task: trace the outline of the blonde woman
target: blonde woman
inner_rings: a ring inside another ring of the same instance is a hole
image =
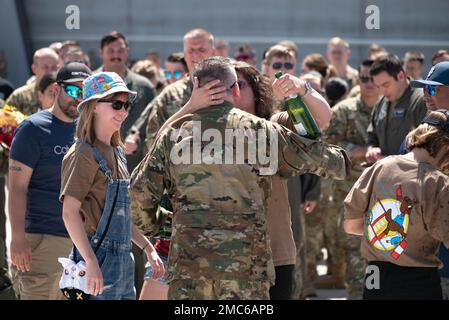
[[[130,213],[130,198],[128,192],[129,179],[123,147],[119,132],[122,124],[128,115],[128,108],[136,93],[129,90],[121,78],[114,72],[101,72],[91,76],[83,82],[83,100],[78,106],[80,114],[76,130],[76,142],[70,149],[64,158],[62,166],[62,181],[60,198],[63,203],[63,217],[65,225],[74,244],[71,257],[76,262],[83,260],[86,264],[87,293],[91,294],[91,299],[117,300],[122,299],[135,299],[134,278],[134,261],[131,254],[131,240],[144,251],[154,271],[152,276],[156,279],[164,274],[163,264],[152,245],[131,222]]]

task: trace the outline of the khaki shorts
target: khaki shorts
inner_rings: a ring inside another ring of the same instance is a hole
[[[33,234],[27,233],[26,237],[32,249],[32,255],[31,270],[27,272],[22,272],[13,267],[11,268],[13,276],[14,288],[16,292],[21,300],[66,300],[59,288],[59,282],[63,268],[57,259],[60,257],[69,257],[72,246],[72,242],[70,238],[61,237],[44,234]]]

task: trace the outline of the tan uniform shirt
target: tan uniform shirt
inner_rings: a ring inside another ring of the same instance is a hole
[[[64,196],[68,195],[73,197],[81,202],[80,214],[83,218],[86,233],[90,235],[94,235],[104,209],[108,180],[104,173],[102,172],[96,159],[92,148],[88,145],[80,143],[72,145],[63,160],[62,167],[60,200],[63,201]],[[128,178],[128,172],[126,166],[114,153],[114,148],[96,140],[94,144],[106,160],[108,168],[111,169],[113,178]],[[119,170],[117,174],[117,162]]]
[[[419,163],[404,156],[391,156],[377,162],[371,167],[365,170],[344,201],[346,219],[365,218],[364,234],[361,246],[361,255],[369,261],[386,261],[400,266],[421,267],[432,267],[441,266],[438,256],[438,250],[441,240],[448,248],[449,244],[449,178],[428,163]]]

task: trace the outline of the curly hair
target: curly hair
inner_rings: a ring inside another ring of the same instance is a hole
[[[256,68],[249,64],[245,62],[241,61],[234,61],[233,64],[237,73],[241,74],[245,79],[251,87],[255,98],[255,106],[256,116],[261,118],[270,119],[273,112],[273,107],[275,103],[274,96],[271,84],[268,78],[262,75]]]

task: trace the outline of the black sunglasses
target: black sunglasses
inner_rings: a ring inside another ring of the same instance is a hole
[[[121,110],[123,107],[125,111],[129,111],[128,110],[130,106],[131,105],[129,101],[123,102],[125,101],[115,100],[110,101],[108,100],[98,100],[98,102],[106,103],[110,103],[113,109],[116,110]]]
[[[294,68],[294,64],[289,62],[281,63],[283,62],[276,62],[272,64],[272,68],[276,70],[278,70],[282,68],[283,65],[286,70],[290,70]]]

